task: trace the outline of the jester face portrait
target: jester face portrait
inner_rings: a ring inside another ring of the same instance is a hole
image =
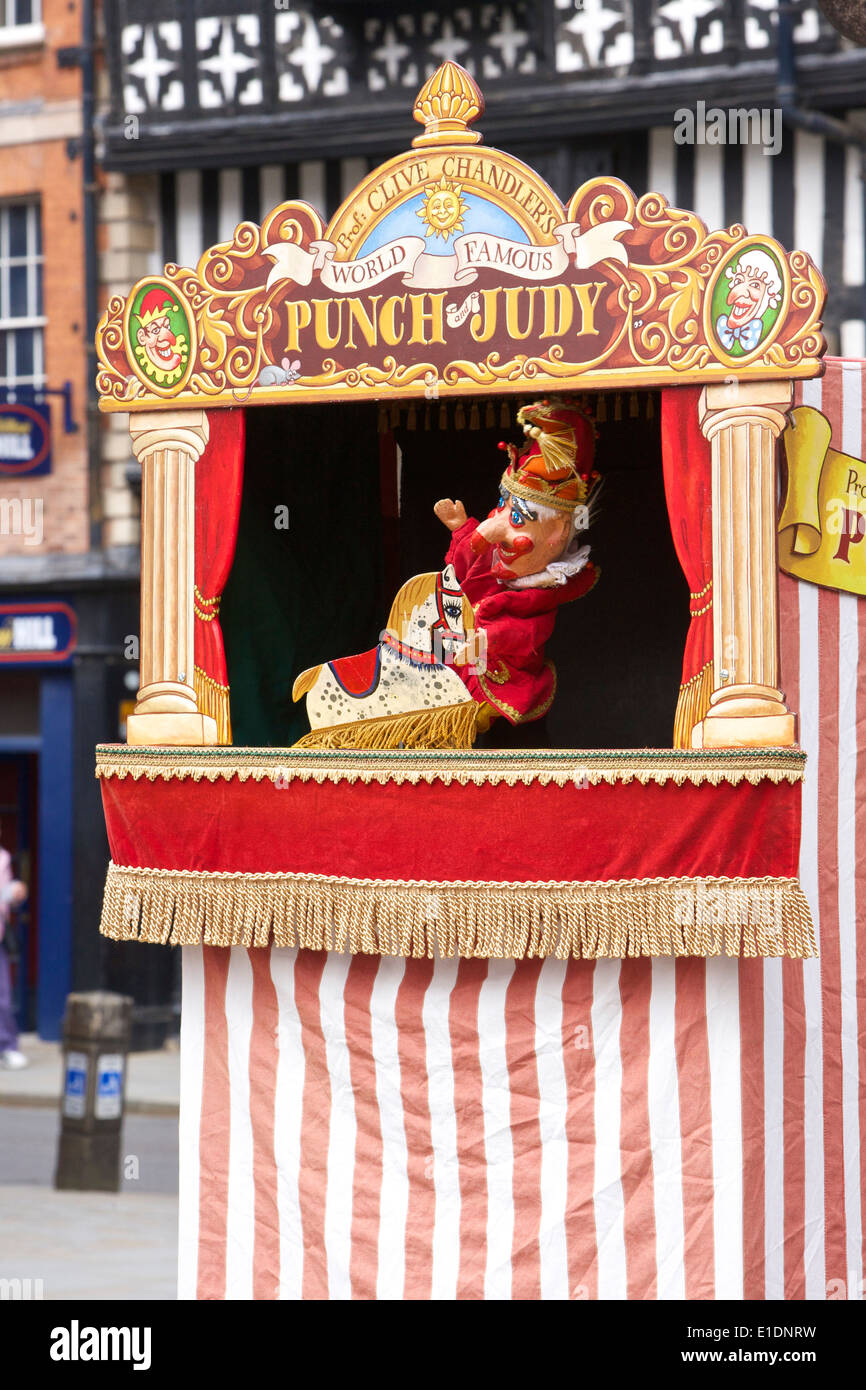
[[[136,334],[136,356],[145,373],[161,384],[169,384],[182,376],[188,357],[188,341],[183,333],[177,334],[173,331],[168,311],[177,309],[170,296],[160,289],[153,289],[144,296],[137,316],[139,324]]]

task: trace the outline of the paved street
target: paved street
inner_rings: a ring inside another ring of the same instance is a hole
[[[0,1106],[0,1186],[23,1184],[53,1186],[58,1139],[59,1117],[58,1108]],[[177,1195],[178,1142],[176,1117],[126,1114],[121,1144],[122,1174],[129,1174],[122,1183],[122,1190],[131,1194],[152,1194]]]
[[[178,1135],[177,1131],[178,1053],[171,1050],[130,1056],[126,1108],[121,1147],[123,1181],[119,1194],[58,1192],[53,1189],[58,1140],[62,1061],[59,1047],[28,1036],[21,1043],[32,1064],[20,1072],[0,1072],[0,1279],[41,1280],[41,1295],[47,1300],[81,1299],[170,1300],[176,1297]]]
[[[177,1199],[173,1196],[139,1193],[106,1194],[57,1192],[42,1185],[0,1185],[0,1279],[41,1280],[41,1296],[48,1300],[170,1300],[176,1298],[176,1247]],[[0,1112],[1,1124],[9,1111]]]

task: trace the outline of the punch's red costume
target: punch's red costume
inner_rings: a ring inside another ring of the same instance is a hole
[[[558,607],[584,595],[597,583],[598,569],[590,562],[564,584],[534,588],[510,589],[490,574],[493,551],[489,549],[478,558],[471,549],[471,537],[480,523],[471,517],[453,534],[445,563],[452,563],[465,594],[473,606],[477,626],[485,631],[487,639],[486,672],[480,673],[473,667],[454,667],[476,701],[486,701],[514,725],[541,718],[548,711],[556,691],[556,673],[553,663],[544,659],[544,648],[553,631]]]
[[[530,440],[521,452],[513,443],[500,445],[508,453],[508,465],[501,479],[498,504],[483,523],[467,517],[462,503],[443,498],[434,509],[452,535],[442,573],[421,575],[401,588],[378,646],[370,652],[330,662],[301,673],[292,689],[295,701],[306,694],[313,729],[300,743],[306,747],[469,747],[498,714],[514,726],[543,718],[556,694],[556,671],[544,654],[560,606],[589,592],[599,575],[577,533],[587,524],[589,496],[600,476],[593,468],[594,430],[583,411],[560,400],[545,400],[519,408],[517,420]]]

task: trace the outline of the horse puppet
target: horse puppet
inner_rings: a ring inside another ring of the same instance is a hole
[[[477,733],[488,726],[485,707],[473,698],[455,668],[484,665],[484,631],[476,627],[472,606],[463,592],[451,563],[443,571],[418,575],[405,583],[395,597],[387,624],[375,648],[359,655],[333,660],[304,671],[295,680],[292,693],[295,703],[305,696],[311,732],[300,740],[297,747],[374,749],[471,747]]]

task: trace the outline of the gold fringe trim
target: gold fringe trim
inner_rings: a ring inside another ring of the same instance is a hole
[[[217,737],[219,745],[232,745],[232,735],[230,713],[230,688],[219,683],[195,665],[193,684],[196,696],[197,707],[200,713],[215,719],[217,726]]]
[[[183,945],[301,948],[401,957],[515,959],[547,957],[585,959],[666,956],[814,957],[817,951],[809,907],[797,879],[654,879],[577,883],[496,883],[366,880],[295,874],[212,873],[123,867],[110,864],[99,931],[114,940]]]
[[[290,781],[370,783],[469,785],[585,785],[638,783],[709,785],[770,782],[795,784],[803,780],[806,756],[798,749],[740,750],[628,750],[513,753],[475,750],[457,751],[304,751],[297,749],[149,749],[120,745],[101,745],[97,750],[96,774],[97,778],[209,781],[270,781],[285,785]]]
[[[457,704],[318,728],[301,738],[294,747],[309,749],[344,749],[375,750],[472,748],[478,731],[479,705],[473,699]]]
[[[713,685],[713,664],[712,659],[686,683],[680,687],[675,715],[674,730],[674,746],[679,749],[691,749],[692,729],[703,719],[709,706]]]

